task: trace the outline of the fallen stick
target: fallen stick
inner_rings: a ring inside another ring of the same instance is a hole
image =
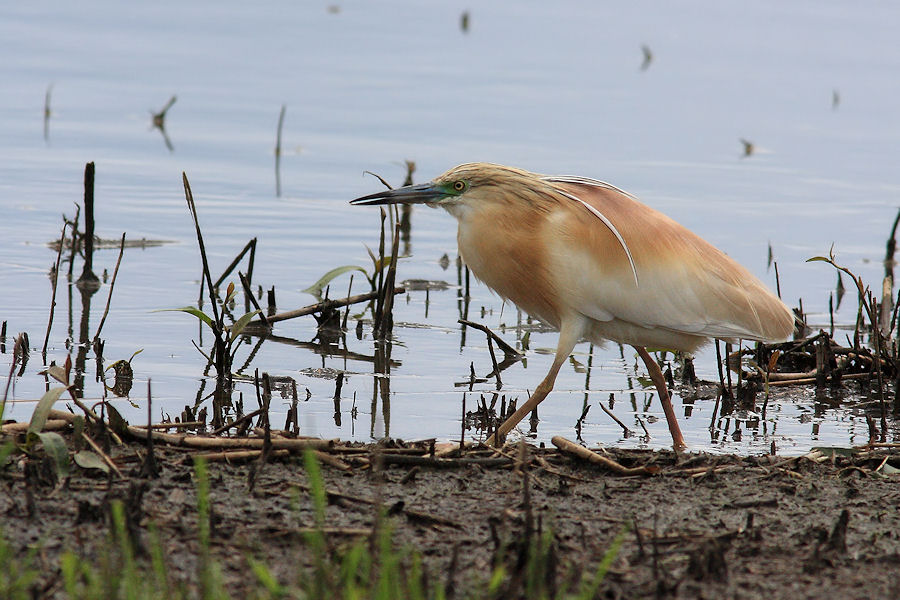
[[[64,420],[70,424],[74,422],[78,416],[70,412],[56,409],[51,409],[48,416],[49,419],[58,420]]]
[[[226,438],[180,434],[172,434],[151,430],[154,441],[160,441],[168,444],[193,448],[231,448],[262,449],[265,440],[261,438]],[[309,448],[316,450],[326,450],[333,446],[336,440],[314,439],[298,439],[276,438],[271,440],[273,449],[285,449],[297,451]],[[147,429],[128,425],[128,433],[141,439],[146,439]]]
[[[811,384],[816,382],[815,376],[811,377],[805,377],[794,379],[787,379],[779,381],[769,381],[769,387],[778,387],[794,385]],[[864,379],[874,377],[874,373],[853,373],[849,374],[844,374],[841,376],[841,380],[854,379]],[[830,383],[833,381],[832,377],[827,377],[826,382]]]
[[[328,453],[317,450],[314,453],[317,459],[321,463],[327,464],[342,471],[348,471],[353,470],[351,466],[339,458]]]
[[[162,430],[173,429],[181,429],[198,427],[207,425],[202,421],[186,421],[184,422],[164,422],[150,425],[150,428],[155,430],[158,429]],[[139,428],[146,429],[147,425],[135,425]]]
[[[86,434],[82,432],[81,436],[103,460],[105,462],[113,469],[120,478],[126,479],[118,467],[106,453]]]
[[[202,459],[208,462],[234,462],[252,460],[258,458],[263,450],[238,450],[236,451],[204,452],[191,455],[191,458],[195,461]],[[270,456],[286,456],[290,454],[289,449],[273,450]]]
[[[472,465],[478,465],[484,467],[488,467],[505,466],[513,464],[513,460],[507,457],[498,457],[476,458],[472,457],[452,458],[432,458],[429,456],[422,456],[403,454],[394,454],[387,452],[380,453],[380,459],[385,464],[391,464],[411,466],[418,466],[440,468],[460,468]]]
[[[13,422],[0,426],[0,433],[10,435],[26,433],[30,425],[30,422]],[[70,425],[68,421],[60,419],[49,419],[44,425],[41,431],[55,431],[67,428]]]
[[[626,475],[649,475],[659,473],[659,468],[650,466],[639,467],[631,468],[625,467],[617,462],[594,452],[561,436],[554,436],[550,441],[561,451],[566,452],[593,463],[601,465],[619,474]]]
[[[260,408],[220,427],[211,432],[211,435],[216,436],[233,427],[240,425],[249,420],[251,420],[264,412],[262,408]]]

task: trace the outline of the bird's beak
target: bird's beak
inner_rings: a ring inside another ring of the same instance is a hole
[[[445,192],[430,182],[425,184],[414,185],[383,191],[355,199],[349,202],[354,205],[380,205],[401,203],[406,204],[436,203],[446,196]]]

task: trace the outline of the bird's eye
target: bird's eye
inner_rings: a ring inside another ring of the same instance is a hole
[[[460,180],[453,183],[453,189],[457,192],[462,193],[460,192],[466,191],[465,190],[467,186],[465,182]]]

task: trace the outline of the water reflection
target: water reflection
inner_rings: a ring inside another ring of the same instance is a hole
[[[160,131],[166,146],[170,152],[174,152],[174,148],[166,130],[166,116],[170,108],[173,106],[177,99],[177,98],[174,94],[161,110],[155,113],[151,111],[152,121],[152,127]]]

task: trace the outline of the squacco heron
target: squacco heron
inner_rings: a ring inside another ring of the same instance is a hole
[[[559,330],[559,339],[552,366],[526,403],[501,425],[487,443],[496,444],[551,392],[561,365],[583,338],[599,343],[609,340],[632,345],[643,360],[658,393],[676,450],[686,447],[661,369],[645,348],[693,351],[713,338],[783,342],[791,336],[794,325],[793,312],[746,269],[683,226],[616,187],[597,180],[571,176],[545,176],[510,167],[484,163],[470,163],[453,168],[429,183],[379,192],[352,200],[353,204],[372,205],[397,203],[424,204],[445,209],[458,220],[458,249],[463,260],[480,281],[530,315]]]

